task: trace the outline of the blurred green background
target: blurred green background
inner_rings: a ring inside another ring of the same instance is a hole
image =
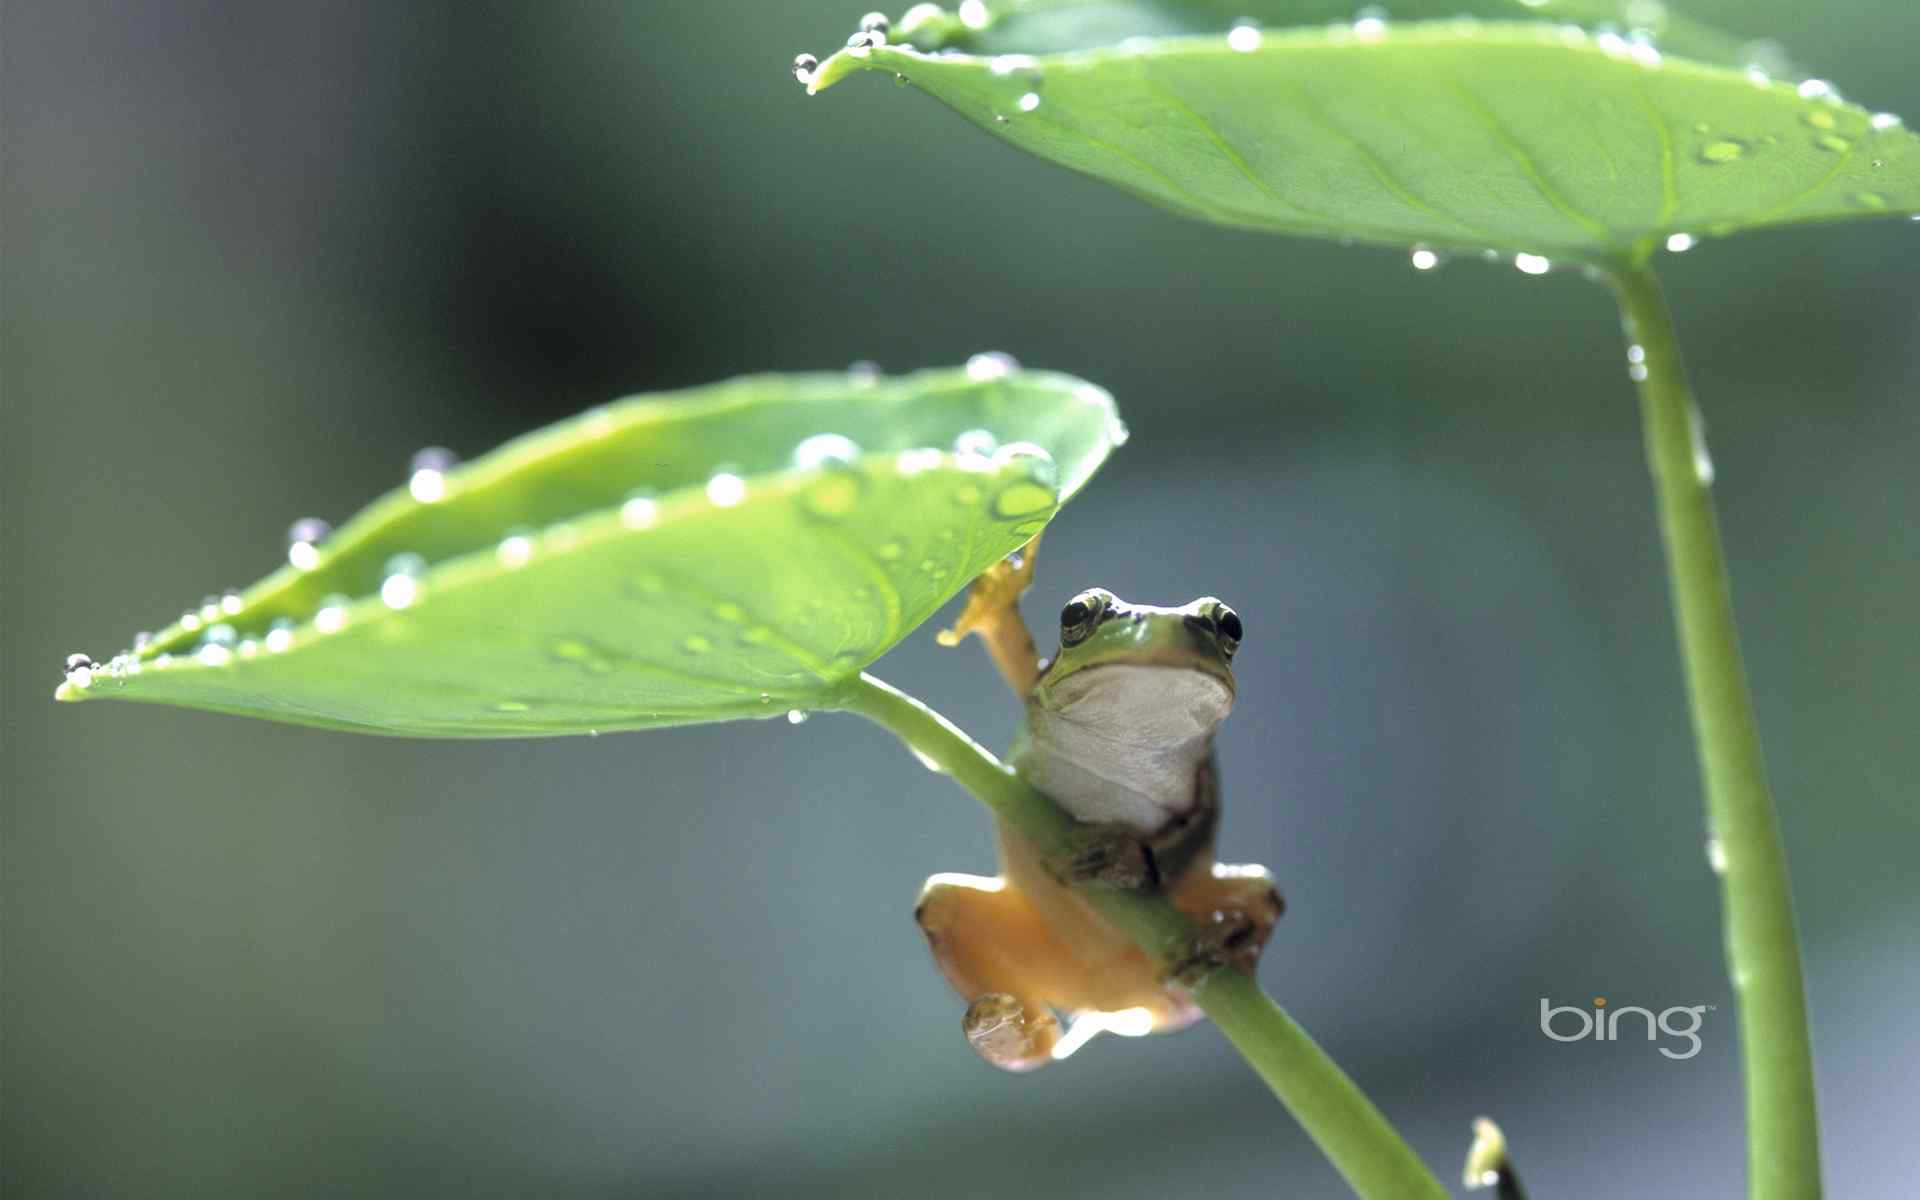
[[[1218,593],[1246,616],[1239,710],[1224,732],[1225,858],[1270,864],[1291,901],[1262,978],[1451,1178],[1477,1113],[1502,1119],[1538,1196],[1739,1195],[1742,1158],[1734,1020],[1634,403],[1608,298],[1570,271],[1536,279],[1474,262],[1416,275],[1402,256],[1191,225],[996,145],[919,95],[866,77],[809,101],[787,73],[793,53],[837,46],[860,13],[845,0],[744,3],[72,3],[5,3],[0,335],[3,476],[4,1026],[0,1181],[8,1195],[1340,1195],[1339,1181],[1213,1030],[1094,1047],[1032,1078],[1003,1077],[974,1060],[909,913],[925,874],[991,867],[987,824],[976,804],[851,717],[587,739],[463,744],[364,739],[155,708],[50,703],[66,652],[110,653],[204,594],[266,572],[295,516],[345,517],[431,442],[469,453],[612,396],[769,369],[948,364],[990,347],[1114,390],[1137,435],[1050,534],[1032,617],[1093,583],[1154,603]],[[1920,877],[1915,871],[1920,569],[1920,226],[1882,222],[1712,241],[1662,263],[1711,425],[1730,557],[1806,935],[1833,1195],[1913,1193]],[[1694,15],[1776,38],[1867,106],[1920,116],[1920,9],[1904,0],[1826,6],[1713,0]],[[1711,1005],[1697,1058],[1671,1062],[1643,1043],[1559,1045],[1540,1036],[1537,1004]],[[1018,713],[978,652],[941,652],[922,631],[879,668],[995,745]]]

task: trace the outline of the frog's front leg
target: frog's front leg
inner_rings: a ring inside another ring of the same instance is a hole
[[[935,635],[942,646],[958,646],[969,633],[981,638],[1000,673],[1016,694],[1026,698],[1039,676],[1041,665],[1036,645],[1019,611],[1017,603],[1032,584],[1039,538],[1038,534],[1017,551],[987,569],[972,583],[965,606],[954,626]]]

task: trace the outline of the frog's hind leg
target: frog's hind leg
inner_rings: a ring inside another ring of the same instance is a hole
[[[1195,870],[1179,881],[1168,898],[1197,925],[1196,962],[1185,964],[1196,968],[1231,963],[1251,972],[1284,909],[1284,902],[1268,871],[1262,866],[1212,864],[1210,870]]]
[[[1030,692],[1040,673],[1040,661],[1036,645],[1019,611],[1017,603],[1032,584],[1039,538],[1038,534],[1023,547],[987,569],[972,584],[965,607],[953,627],[936,635],[941,646],[958,646],[969,633],[980,636],[1000,673],[1017,695],[1024,697]]]
[[[1061,961],[1064,951],[1052,930],[1032,905],[1003,879],[943,873],[927,880],[914,914],[943,973],[961,997],[970,1002],[962,1026],[970,1044],[988,1063],[1009,1071],[1029,1071],[1047,1064],[1062,1032],[1048,995],[1047,965]]]

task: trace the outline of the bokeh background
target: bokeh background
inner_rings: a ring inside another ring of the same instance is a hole
[[[1502,1119],[1538,1196],[1736,1196],[1743,1162],[1734,1021],[1635,410],[1607,297],[1570,271],[1536,279],[1474,262],[1416,275],[1401,256],[1191,225],[994,144],[919,95],[866,77],[809,101],[787,74],[793,53],[837,46],[859,14],[852,1],[62,3],[5,4],[0,386],[3,393],[4,1071],[0,1182],[9,1196],[422,1195],[1339,1196],[1340,1182],[1214,1030],[1095,1046],[1033,1078],[1002,1077],[973,1059],[908,911],[926,873],[990,868],[987,824],[976,804],[851,717],[532,743],[371,740],[157,708],[50,703],[67,651],[111,652],[203,594],[265,573],[295,516],[345,517],[431,442],[469,453],[612,396],[769,369],[948,364],[987,347],[1096,379],[1117,393],[1137,435],[1051,533],[1032,616],[1092,583],[1157,603],[1217,592],[1246,615],[1240,706],[1224,733],[1225,857],[1269,863],[1292,901],[1262,977],[1451,1178],[1479,1112]],[[1711,425],[1729,552],[1806,935],[1833,1195],[1908,1197],[1920,1176],[1917,1115],[1920,591],[1920,227],[1884,222],[1715,240],[1663,264]],[[1905,1],[1700,0],[1695,15],[1774,37],[1869,107],[1920,114],[1920,9]],[[1559,1045],[1540,1036],[1537,1003],[1711,1004],[1698,1057],[1670,1062],[1644,1043]],[[923,630],[879,668],[997,745],[1018,715],[980,654],[939,651]]]

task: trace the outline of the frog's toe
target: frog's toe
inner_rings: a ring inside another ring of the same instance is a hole
[[[1229,963],[1251,971],[1284,910],[1284,901],[1267,870],[1257,866],[1228,866],[1215,864],[1209,874],[1184,885],[1174,897],[1176,905],[1198,924],[1191,963],[1183,964],[1191,971]]]
[[[1000,1069],[1016,1073],[1034,1070],[1049,1063],[1062,1032],[1058,1019],[1047,1005],[1022,1000],[1008,993],[990,993],[976,998],[968,1007],[963,1018],[962,1027],[969,1043],[984,1060]]]

